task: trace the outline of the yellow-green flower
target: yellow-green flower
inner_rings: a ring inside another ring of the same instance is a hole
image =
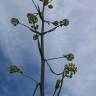
[[[30,24],[35,23],[37,23],[38,22],[38,18],[33,14],[31,13],[27,13],[27,17]]]
[[[72,78],[72,77],[77,71],[77,66],[76,68],[75,64],[71,63],[67,64],[66,63],[64,70],[65,68],[64,73],[65,71],[65,76],[71,78]]]
[[[11,74],[12,73],[22,73],[21,69],[19,68],[15,65],[11,65],[9,70]]]

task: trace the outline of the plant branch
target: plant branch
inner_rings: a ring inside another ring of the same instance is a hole
[[[32,0],[33,3],[38,13],[41,20],[44,18],[42,17],[40,9],[38,3],[37,5],[35,4],[34,0]]]
[[[41,48],[40,44],[39,39],[37,40],[38,48],[39,52],[42,59],[44,59],[44,58]]]
[[[35,88],[32,96],[35,96],[35,94],[39,85],[41,84],[33,78],[26,74],[22,73],[22,75],[32,80],[36,83],[36,87]]]
[[[60,25],[57,26],[45,32],[44,31],[44,35],[48,33],[52,32],[60,26]]]
[[[41,20],[43,19],[41,14],[40,9],[38,4],[36,5],[34,1],[35,0],[32,0],[33,3],[38,13]]]
[[[39,82],[35,80],[35,79],[28,75],[24,73],[22,73],[20,74],[30,79],[36,83],[37,84],[39,84]]]
[[[41,33],[35,30],[34,30],[28,26],[22,23],[18,23],[21,25],[29,29],[30,30],[32,30],[30,31],[39,35],[41,35]]]
[[[44,91],[45,77],[45,63],[44,58],[43,59],[41,56],[41,72],[40,85],[40,96],[44,96]],[[44,8],[45,10],[44,2],[43,2],[42,15],[42,19],[43,17],[42,22],[41,33],[43,34],[44,32]],[[41,35],[41,50],[43,57],[44,57],[44,36],[45,35]]]
[[[45,61],[50,69],[51,72],[56,75],[62,75],[64,73],[58,73],[54,72],[49,63],[48,62],[49,59],[45,59]],[[39,39],[37,40],[38,46],[38,50],[39,48],[40,55],[42,59],[46,57],[43,57],[43,55],[40,45]],[[55,58],[55,60],[56,59],[62,58],[60,56],[59,58]],[[51,57],[51,60],[54,59],[53,57],[52,59]]]
[[[64,70],[63,72],[61,81],[61,85],[57,94],[57,96],[59,96],[62,88],[65,75]]]
[[[35,85],[37,86],[35,88],[32,96],[35,96],[35,94],[37,90],[37,89],[40,84],[39,83]]]
[[[50,69],[51,72],[56,75],[62,75],[64,73],[60,72],[62,73],[57,73],[53,71],[53,70],[48,62],[49,61],[45,61]]]
[[[40,9],[39,5],[37,5],[37,9],[40,19],[43,20],[43,19]]]
[[[38,13],[38,9],[34,1],[35,0],[32,0],[33,3]]]
[[[45,61],[51,61],[49,60],[59,59],[64,58],[63,55],[62,57],[58,57],[54,58],[45,59]]]
[[[53,70],[48,62],[48,60],[50,60],[50,59],[45,59],[45,61],[50,69],[50,70],[53,74],[55,74],[55,75],[60,75],[64,73],[57,73],[53,71]],[[37,40],[38,48],[39,49],[40,55],[42,59],[46,57],[43,57],[42,49],[41,51],[40,42],[39,42],[39,39]],[[58,59],[58,58],[55,58],[55,59]],[[59,58],[60,58],[60,57]]]
[[[54,96],[55,96],[55,94],[57,90],[55,88],[53,95]]]
[[[46,20],[43,21],[49,25],[49,24],[53,22]]]
[[[48,24],[53,22],[45,20],[44,20],[41,13],[39,5],[37,5],[37,9],[40,19],[47,23]]]

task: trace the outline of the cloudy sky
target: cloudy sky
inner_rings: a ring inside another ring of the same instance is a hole
[[[75,57],[74,61],[73,62],[77,65],[78,69],[78,71],[76,75],[71,79],[67,79],[67,77],[64,81],[64,85],[61,94],[61,96],[95,96],[96,94],[96,90],[95,92],[96,86],[96,1],[94,0],[53,0],[52,5],[53,3],[53,9],[50,9],[46,8],[45,16],[46,14],[46,19],[51,20],[58,20],[62,19],[67,18],[70,20],[70,24],[68,27],[58,28],[55,32],[48,34],[45,38],[45,49],[46,53],[45,53],[47,58],[52,57],[57,57],[67,53],[70,52],[74,53]],[[9,73],[8,69],[11,64],[15,64],[24,70],[25,73],[28,74],[38,80],[39,80],[40,72],[40,59],[38,51],[36,42],[32,40],[32,38],[33,34],[27,29],[21,26],[13,27],[10,23],[10,19],[13,17],[18,17],[20,21],[26,24],[28,24],[27,20],[26,15],[29,12],[35,12],[35,9],[33,5],[31,0],[0,0],[0,96],[32,96],[32,93],[35,85],[30,79],[26,78],[25,77],[18,74],[9,74]],[[46,65],[46,85],[45,96],[52,96],[52,92],[54,87],[54,81],[56,81],[56,78],[60,78],[51,74],[51,73],[48,67]],[[50,61],[52,68],[58,72],[62,71],[62,69],[67,61],[60,59],[62,60],[58,60],[51,62]],[[36,0],[38,4],[40,0]],[[37,92],[36,96],[38,96],[39,92]]]

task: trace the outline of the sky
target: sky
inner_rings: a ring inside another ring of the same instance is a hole
[[[68,18],[70,22],[69,26],[56,29],[55,32],[51,33],[46,36],[45,37],[45,54],[47,58],[54,57],[62,56],[62,55],[67,53],[70,52],[74,53],[75,57],[73,63],[75,63],[78,69],[77,74],[72,77],[74,78],[70,79],[66,78],[64,80],[64,84],[62,89],[61,96],[95,96],[96,94],[96,90],[95,92],[96,86],[96,37],[96,1],[94,0],[53,0],[52,4],[54,9],[50,9],[49,10],[47,6],[45,12],[46,19],[51,20],[60,20],[66,18]],[[27,74],[28,74],[33,77],[37,80],[39,80],[40,72],[40,59],[36,42],[32,40],[33,33],[31,32],[27,29],[21,26],[14,27],[10,24],[10,20],[12,17],[16,17],[22,22],[26,24],[28,24],[27,17],[26,19],[26,14],[29,12],[35,12],[35,9],[33,5],[31,0],[0,0],[0,96],[32,96],[32,93],[35,85],[32,80],[29,79],[19,74],[11,74],[9,73],[9,69],[10,65],[15,64],[21,68]],[[52,96],[53,88],[54,90],[54,85],[57,77],[51,74],[50,70],[49,69],[47,65],[46,67],[45,88],[46,88],[45,92],[45,96]],[[56,72],[61,72],[64,66],[67,62],[64,58],[59,60],[51,61],[50,63],[53,68]],[[37,96],[39,95],[39,90],[36,95]],[[36,0],[37,3],[39,3],[39,0]]]

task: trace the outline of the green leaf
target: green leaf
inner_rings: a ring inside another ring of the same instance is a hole
[[[31,13],[27,13],[27,17],[30,24],[33,24],[38,22],[38,18],[33,14]]]
[[[17,18],[13,18],[11,19],[11,23],[13,26],[17,26],[19,24],[19,20]]]
[[[19,73],[22,73],[21,69],[19,68],[15,65],[11,65],[9,70],[11,74],[12,73],[17,73],[15,72]]]

